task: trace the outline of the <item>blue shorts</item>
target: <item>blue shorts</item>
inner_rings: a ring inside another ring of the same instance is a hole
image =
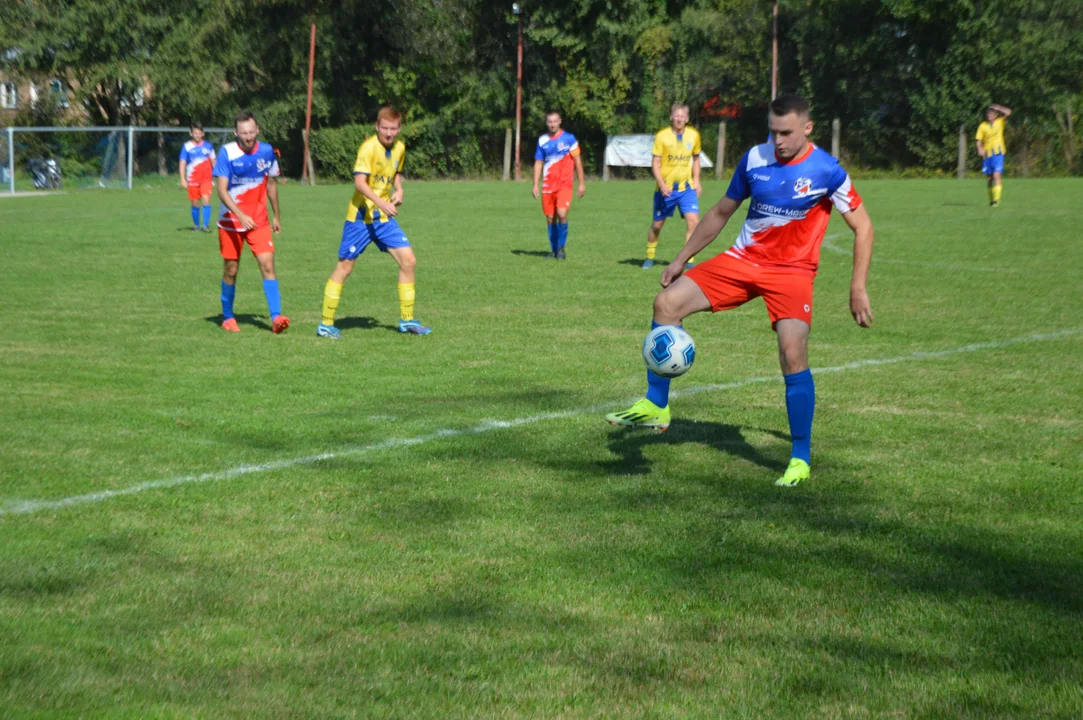
[[[393,217],[384,222],[377,222],[373,224],[366,224],[362,221],[346,221],[343,231],[338,256],[339,260],[354,260],[362,254],[369,244],[374,242],[381,251],[386,252],[392,248],[410,247],[410,244]]]
[[[675,208],[679,210],[682,217],[690,213],[699,213],[698,198],[694,189],[688,189],[681,191],[675,191],[667,198],[659,191],[655,191],[654,202],[653,219],[657,221],[666,219],[673,216]]]
[[[988,155],[984,158],[982,166],[982,173],[985,175],[991,175],[995,173],[1003,173],[1004,163],[1004,155],[1002,154]]]

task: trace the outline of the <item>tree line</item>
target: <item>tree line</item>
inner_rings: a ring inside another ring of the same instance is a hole
[[[92,124],[228,124],[239,107],[256,111],[266,137],[283,151],[287,167],[299,175],[307,86],[310,24],[319,28],[313,101],[314,144],[318,167],[336,177],[353,142],[384,103],[405,111],[410,174],[421,177],[482,176],[497,171],[515,106],[517,22],[510,3],[490,0],[340,0],[189,0],[180,4],[141,0],[10,0],[0,4],[0,70],[7,75],[62,77]],[[844,158],[855,167],[923,173],[947,172],[955,167],[959,128],[965,126],[969,143],[986,104],[1001,101],[1015,111],[1009,126],[1009,171],[1024,174],[1069,174],[1083,169],[1077,116],[1083,101],[1083,7],[1078,0],[781,0],[779,7],[779,87],[807,95],[819,122],[815,140],[828,144],[831,118],[842,121]],[[556,108],[583,143],[587,168],[597,173],[607,134],[653,131],[667,124],[670,104],[688,103],[710,149],[719,119],[726,118],[729,144],[735,151],[763,139],[771,78],[771,2],[762,0],[521,0],[524,41],[523,160],[529,164],[546,108]],[[41,122],[29,108],[18,122]]]

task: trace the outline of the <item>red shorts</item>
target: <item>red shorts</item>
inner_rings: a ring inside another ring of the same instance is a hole
[[[780,319],[797,319],[811,325],[814,275],[806,271],[758,265],[724,253],[698,264],[684,274],[702,290],[710,302],[713,312],[736,308],[753,299],[762,296],[766,304],[773,328]]]
[[[548,192],[542,193],[541,197],[543,213],[547,216],[551,216],[555,215],[558,208],[569,209],[572,201],[573,189],[570,187],[559,189],[553,192]]]
[[[221,256],[227,260],[239,260],[242,243],[247,243],[254,255],[274,252],[272,233],[270,226],[262,226],[249,231],[235,231],[219,228],[218,232]]]
[[[212,189],[212,183],[210,179],[206,179],[198,182],[191,182],[187,185],[188,199],[192,201],[198,200],[202,197],[211,195]]]

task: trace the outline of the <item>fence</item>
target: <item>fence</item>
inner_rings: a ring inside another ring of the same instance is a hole
[[[186,127],[147,127],[125,126],[58,127],[6,127],[0,147],[0,193],[54,189],[60,187],[133,188],[139,178],[161,183],[161,179],[176,174],[180,150],[191,135]],[[233,130],[228,128],[204,128],[205,138],[217,147],[232,138]],[[42,166],[58,168],[56,173],[42,173]]]

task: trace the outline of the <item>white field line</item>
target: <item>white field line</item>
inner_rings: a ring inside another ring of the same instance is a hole
[[[312,455],[258,464],[244,465],[224,470],[194,475],[187,475],[149,481],[116,490],[106,490],[54,500],[27,500],[13,499],[0,502],[0,516],[21,515],[100,502],[123,496],[203,482],[227,480],[243,476],[291,468],[336,459],[355,457],[374,452],[424,444],[439,439],[481,434],[493,431],[531,425],[546,421],[602,412],[613,407],[611,403],[584,408],[540,414],[506,421],[488,420],[474,427],[463,429],[443,429],[430,434],[411,438],[391,439],[379,443]],[[1005,340],[970,344],[941,351],[921,351],[895,357],[866,359],[831,367],[815,368],[815,374],[836,373],[870,367],[944,358],[967,353],[1007,348],[1016,345],[1051,341],[1083,335],[1083,327],[1054,332],[1033,334]],[[698,394],[731,390],[767,382],[780,383],[779,375],[747,378],[729,383],[695,386],[672,392],[670,397],[685,397]]]

